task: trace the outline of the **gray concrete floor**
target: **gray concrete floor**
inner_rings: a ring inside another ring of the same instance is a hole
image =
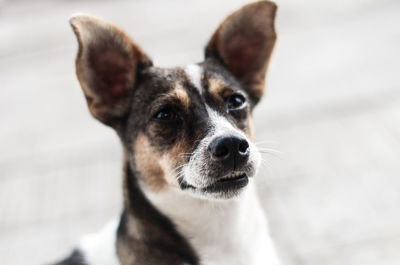
[[[282,151],[264,156],[264,166],[258,178],[261,198],[270,219],[271,229],[285,265],[400,265],[400,4],[399,0],[346,0],[309,1],[278,0],[279,10],[277,21],[279,38],[268,75],[268,93],[256,111],[257,140],[260,146]],[[241,0],[197,1],[172,0],[168,1],[9,1],[0,2],[0,257],[1,265],[45,264],[68,253],[79,235],[97,230],[121,209],[121,149],[113,132],[90,117],[74,73],[74,59],[78,45],[67,22],[70,14],[79,11],[99,15],[122,26],[160,66],[180,65],[201,60],[203,47],[218,23],[231,11],[246,2]]]

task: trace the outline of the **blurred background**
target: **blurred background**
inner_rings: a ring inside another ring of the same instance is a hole
[[[269,70],[267,94],[255,111],[257,142],[261,147],[276,150],[264,155],[264,165],[258,177],[259,192],[270,221],[271,231],[284,265],[400,265],[400,0],[276,0],[279,6],[276,25],[279,37]],[[5,265],[43,264],[59,259],[69,253],[80,235],[96,231],[121,210],[121,150],[119,142],[113,131],[91,118],[75,75],[74,65],[77,43],[68,23],[69,16],[75,12],[88,12],[102,17],[123,27],[151,57],[157,66],[173,66],[202,61],[204,48],[210,36],[225,16],[248,1],[238,0],[206,0],[198,1],[176,0],[95,1],[39,0],[0,0],[0,264]]]

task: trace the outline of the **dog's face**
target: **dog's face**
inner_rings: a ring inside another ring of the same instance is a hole
[[[129,164],[143,187],[155,192],[168,188],[174,188],[202,198],[230,198],[240,193],[255,174],[260,161],[260,155],[252,141],[253,129],[251,111],[264,92],[264,80],[268,62],[276,37],[274,28],[275,4],[263,1],[245,6],[228,17],[215,32],[206,49],[206,57],[203,63],[168,69],[154,67],[149,59],[129,37],[115,26],[97,18],[83,15],[72,17],[71,23],[78,38],[80,48],[77,59],[77,75],[86,97],[91,113],[99,120],[115,129],[123,142]]]
[[[248,183],[248,178],[254,175],[259,162],[259,155],[257,150],[250,140],[252,135],[252,124],[250,111],[252,105],[250,97],[235,79],[221,67],[210,61],[197,65],[190,65],[185,68],[163,69],[151,67],[142,72],[141,82],[134,94],[131,111],[127,121],[127,127],[123,137],[128,141],[127,145],[131,150],[133,163],[147,185],[153,188],[163,188],[164,185],[173,186],[199,196],[229,197],[235,194]]]

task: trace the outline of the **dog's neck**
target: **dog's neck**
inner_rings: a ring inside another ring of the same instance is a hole
[[[117,251],[121,264],[125,265],[142,264],[164,264],[168,265],[179,264],[199,264],[198,259],[194,251],[189,244],[176,230],[173,222],[154,207],[142,191],[134,172],[129,165],[129,163],[125,163],[124,170],[124,210],[117,233]]]
[[[246,190],[238,197],[234,199],[224,200],[208,200],[197,198],[173,188],[156,193],[144,190],[144,192],[149,199],[164,215],[169,217],[176,226],[178,232],[185,238],[187,238],[189,243],[198,254],[202,264],[259,264],[251,260],[256,256],[251,254],[252,242],[256,238],[262,238],[267,235],[266,228],[266,223],[257,198],[252,180]]]
[[[160,264],[161,259],[163,264],[199,264],[199,258],[202,264],[246,264],[250,259],[254,259],[254,254],[244,251],[255,238],[264,240],[263,234],[267,234],[265,220],[255,192],[253,182],[238,198],[227,200],[207,200],[194,197],[172,187],[158,192],[148,190],[139,184],[132,170],[127,164],[125,171],[125,210],[118,233],[118,253],[124,264]],[[148,257],[148,252],[156,260],[146,263],[137,262],[141,256]],[[131,261],[126,253],[132,253],[133,249],[135,253],[135,262]]]

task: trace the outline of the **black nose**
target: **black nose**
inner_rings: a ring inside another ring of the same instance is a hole
[[[248,160],[249,156],[249,145],[246,139],[239,136],[235,136],[229,135],[231,136],[222,136],[218,137],[211,142],[208,149],[211,155],[214,159],[219,161],[225,166],[231,169],[235,170],[239,168],[245,164]]]

